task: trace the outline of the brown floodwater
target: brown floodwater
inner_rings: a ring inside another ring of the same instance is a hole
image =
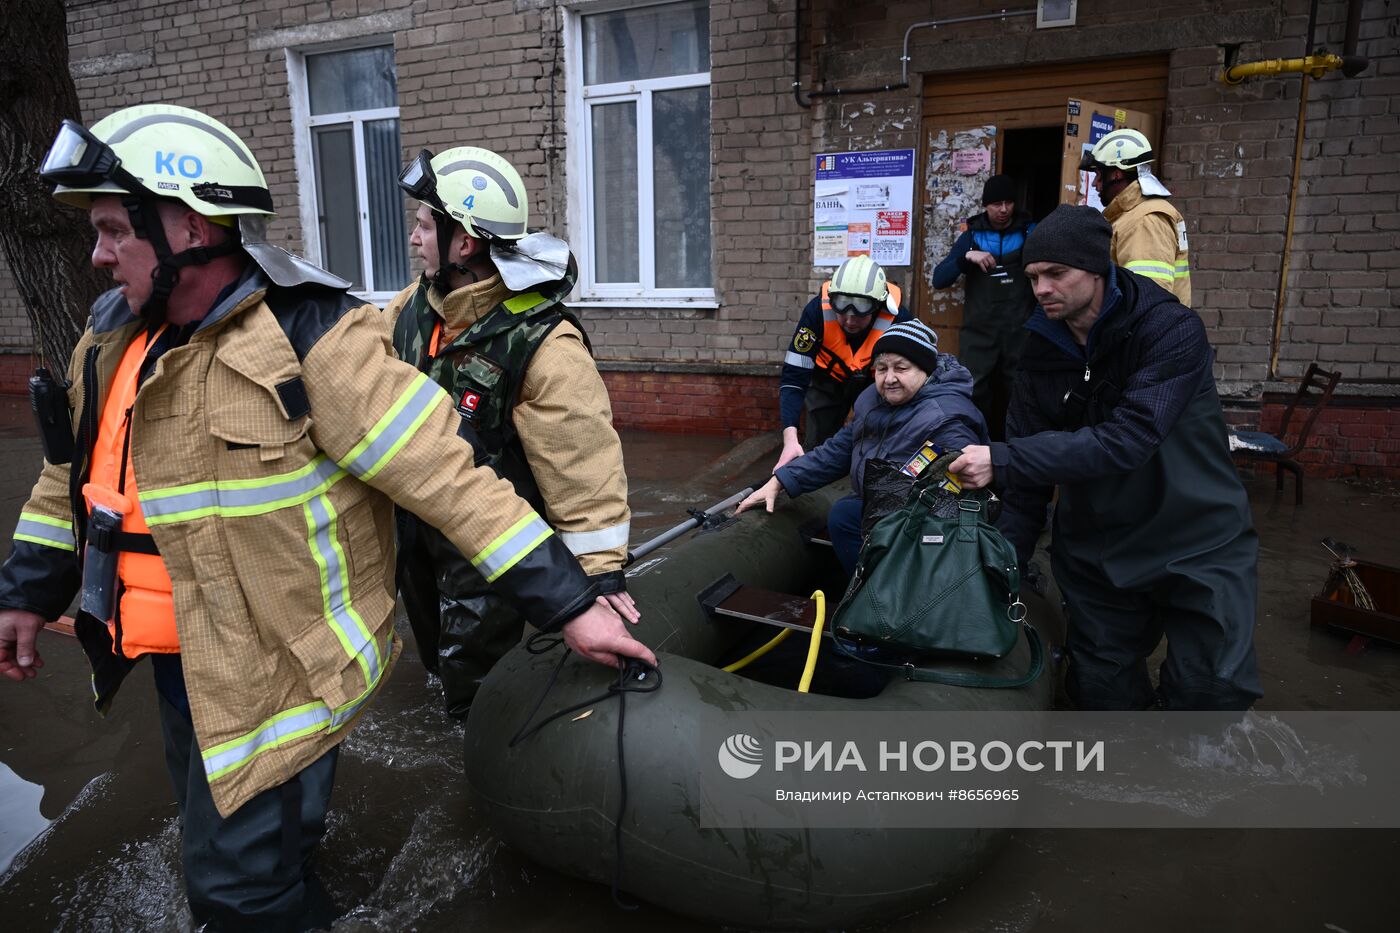
[[[76,641],[46,632],[40,647],[47,665],[38,679],[21,685],[0,681],[0,927],[6,930],[188,930],[178,858],[178,817],[163,762],[153,686],[145,669],[137,668],[105,721],[91,710],[87,666]],[[937,930],[1000,933],[1068,931],[1285,930],[1352,933],[1398,928],[1389,894],[1400,862],[1400,830],[1303,831],[1016,831],[997,859],[955,896],[881,929],[911,933]],[[317,865],[344,913],[335,930],[592,930],[715,930],[651,906],[619,912],[606,888],[569,879],[524,860],[493,838],[462,787],[461,726],[441,715],[439,688],[422,670],[410,636],[403,657],[371,712],[343,746],[332,812]],[[1308,628],[1309,599],[1326,575],[1328,560],[1317,541],[1328,534],[1349,542],[1366,558],[1400,566],[1400,496],[1393,487],[1308,480],[1306,506],[1294,508],[1291,488],[1276,498],[1271,475],[1248,484],[1263,545],[1257,645],[1266,694],[1261,710],[1393,710],[1400,707],[1400,650],[1377,644],[1349,653],[1347,638]],[[684,519],[685,509],[723,499],[743,477],[766,470],[774,452],[717,438],[630,434],[625,437],[636,541]],[[39,463],[39,449],[15,401],[0,400],[0,528],[11,529]]]

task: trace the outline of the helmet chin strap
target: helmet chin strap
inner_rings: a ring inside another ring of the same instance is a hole
[[[1125,189],[1130,182],[1122,173],[1122,169],[1115,169],[1121,173],[1116,179],[1110,182],[1105,180],[1101,188],[1100,199],[1105,206],[1112,202],[1121,191]]]
[[[454,273],[470,276],[469,285],[480,281],[480,276],[463,262],[450,262],[448,257],[457,222],[434,209],[433,214],[436,224],[436,235],[439,263],[438,270],[432,278],[432,283],[442,295],[447,295],[452,291],[451,278]]]
[[[142,305],[139,315],[148,325],[158,325],[167,319],[168,301],[180,279],[180,270],[186,266],[207,264],[216,258],[236,252],[239,246],[236,228],[230,232],[223,242],[212,246],[189,248],[177,254],[171,249],[154,200],[128,196],[121,199],[133,230],[137,236],[150,242],[159,263],[152,272],[153,287],[151,294]]]

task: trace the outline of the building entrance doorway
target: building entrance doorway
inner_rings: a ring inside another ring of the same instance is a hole
[[[1149,137],[1155,139],[1166,104],[1168,61],[1166,54],[925,76],[920,164],[924,182],[919,186],[921,227],[918,233],[916,311],[938,333],[940,348],[957,354],[963,315],[963,282],[942,290],[931,287],[934,267],[945,257],[969,218],[981,211],[981,189],[987,177],[999,173],[1015,176],[1022,205],[1037,220],[1074,194],[1065,192],[1064,160],[1069,159],[1080,138],[1088,139],[1094,114],[1085,112],[1081,122],[1070,100],[1101,102],[1117,111],[1138,112],[1151,120]]]
[[[1064,127],[1058,123],[1044,127],[1011,128],[1004,133],[999,172],[1012,176],[1018,183],[1018,207],[1029,212],[1033,220],[1039,221],[1060,203],[1061,153]]]

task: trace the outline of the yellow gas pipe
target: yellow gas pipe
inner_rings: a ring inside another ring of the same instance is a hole
[[[1332,54],[1316,54],[1301,58],[1264,60],[1239,64],[1222,69],[1220,80],[1227,85],[1238,85],[1247,78],[1297,73],[1302,75],[1285,234],[1276,297],[1268,376],[1276,379],[1281,345],[1281,336],[1298,186],[1306,123],[1306,112],[1310,79],[1320,79],[1330,71],[1341,70],[1349,77],[1365,69],[1367,61],[1351,56],[1344,57]]]
[[[1223,69],[1219,80],[1228,85],[1236,85],[1251,77],[1270,76],[1292,73],[1304,73],[1315,79],[1323,78],[1328,72],[1343,69],[1345,62],[1342,56],[1331,54],[1316,54],[1301,58],[1266,60],[1239,64]]]

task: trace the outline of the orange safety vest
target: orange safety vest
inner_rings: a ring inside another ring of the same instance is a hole
[[[131,415],[137,392],[139,375],[149,344],[143,331],[132,340],[120,362],[103,408],[93,449],[89,484],[83,489],[90,508],[95,501],[123,512],[122,533],[150,536],[140,505],[137,485],[129,446],[131,442]],[[114,652],[132,659],[148,653],[178,653],[180,649],[175,620],[171,581],[161,556],[124,550],[118,554],[117,572],[121,587],[116,619],[107,621],[114,640]]]
[[[860,347],[853,347],[830,303],[829,291],[831,283],[829,279],[822,285],[820,294],[823,317],[823,328],[821,345],[814,359],[816,366],[826,371],[833,380],[843,383],[849,375],[861,372],[868,368],[872,360],[874,345],[895,320],[897,315],[889,310],[888,304],[875,314],[875,319]],[[901,292],[897,285],[888,284],[889,293],[896,308],[901,304]]]

